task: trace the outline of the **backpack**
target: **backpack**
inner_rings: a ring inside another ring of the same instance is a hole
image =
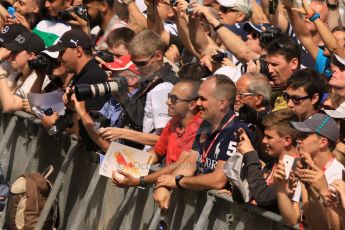
[[[6,218],[5,225],[7,229],[19,230],[23,229],[27,230],[34,229],[52,188],[51,183],[46,179],[53,172],[53,167],[50,165],[42,174],[35,172],[22,175],[15,180],[11,186],[6,213]],[[58,218],[58,211],[57,202],[56,200],[46,219],[44,224],[43,229],[53,229]]]

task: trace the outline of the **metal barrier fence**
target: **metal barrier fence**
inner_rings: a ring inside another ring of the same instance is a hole
[[[201,192],[173,191],[169,210],[162,216],[152,199],[153,187],[144,190],[136,188],[121,189],[113,186],[110,179],[98,175],[98,155],[93,152],[89,152],[79,145],[75,138],[64,135],[49,136],[47,132],[39,125],[40,121],[25,112],[17,112],[13,114],[0,114],[0,162],[7,180],[11,183],[19,176],[25,172],[36,171],[42,172],[48,165],[52,164],[55,170],[50,179],[53,183],[53,188],[35,229],[41,229],[51,207],[55,199],[58,199],[60,216],[59,223],[59,229],[78,229],[82,230],[89,229],[148,229],[153,230],[158,228],[158,224],[162,219],[168,225],[168,229],[234,229],[238,230],[245,229],[285,229],[280,216],[274,213],[262,210],[254,206],[234,203],[229,195],[219,194],[215,191]],[[2,230],[5,218],[3,212],[0,217],[0,228]],[[154,170],[158,168],[153,166]]]

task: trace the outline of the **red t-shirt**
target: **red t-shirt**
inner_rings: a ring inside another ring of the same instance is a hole
[[[192,150],[192,146],[198,129],[202,122],[199,113],[193,118],[193,120],[185,127],[184,131],[180,129],[180,122],[176,118],[172,118],[167,124],[164,128],[157,143],[155,145],[154,149],[157,155],[162,156],[166,156],[166,163],[169,164],[176,162],[180,156],[182,151],[187,151]]]

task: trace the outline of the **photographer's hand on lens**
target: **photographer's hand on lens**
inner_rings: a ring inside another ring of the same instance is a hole
[[[237,139],[238,137],[237,149],[241,154],[245,154],[249,152],[254,151],[254,149],[249,138],[244,129],[240,128],[237,132],[236,135],[238,135]]]
[[[247,68],[246,72],[248,73],[249,72],[253,72],[260,73],[261,70],[260,65],[261,67],[260,62],[257,58],[256,60],[252,60],[247,63]]]
[[[227,57],[225,58],[224,58],[222,62],[222,66],[226,66],[235,67],[237,66]]]
[[[201,17],[203,18],[214,27],[221,23],[220,22],[210,11],[207,7],[199,4],[193,4],[193,12],[192,16],[197,17]]]
[[[139,185],[140,181],[138,178],[135,178],[128,173],[125,172],[120,170],[116,170],[118,171],[116,172],[120,174],[125,178],[121,179],[117,177],[116,176],[114,170],[112,173],[112,180],[113,184],[117,186],[118,187],[124,188],[129,187],[134,187]]]
[[[155,188],[164,187],[173,189],[177,187],[176,186],[175,176],[171,175],[163,175],[159,177],[158,177]]]
[[[72,20],[68,21],[69,24],[73,26],[77,26],[81,28],[86,34],[90,34],[90,30],[89,28],[88,21],[83,19],[79,16],[73,11],[71,11],[70,14],[75,20]]]
[[[160,209],[167,209],[169,208],[170,198],[170,191],[168,189],[164,187],[160,187],[160,188],[155,189],[153,197],[156,203]]]

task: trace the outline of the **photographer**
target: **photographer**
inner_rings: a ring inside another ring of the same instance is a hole
[[[124,95],[120,102],[125,107],[125,112],[123,116],[124,122],[124,127],[129,127],[130,131],[124,132],[125,130],[118,128],[108,128],[100,129],[100,134],[105,138],[113,141],[121,139],[133,142],[149,145],[154,145],[158,139],[162,129],[170,119],[167,113],[168,109],[166,103],[167,97],[173,86],[178,80],[178,79],[168,63],[164,63],[163,58],[163,54],[165,46],[159,35],[151,31],[145,30],[134,37],[129,47],[132,62],[137,66],[142,78],[142,87],[131,99]]]
[[[20,73],[15,79],[10,80],[8,83],[7,78],[10,77],[6,71],[2,68],[0,70],[1,75],[0,80],[0,99],[3,111],[6,112],[10,112],[23,109],[23,99],[26,98],[26,94],[31,90],[37,77],[36,71],[30,68],[29,63],[30,60],[35,59],[36,55],[40,53],[44,48],[44,44],[42,40],[36,35],[30,32],[23,32],[16,37],[12,42],[3,44],[4,49],[1,51],[7,53],[8,59],[11,63],[12,68],[16,70]]]
[[[130,99],[139,90],[140,86],[140,74],[137,70],[136,66],[130,61],[130,55],[119,57],[116,62],[112,63],[112,66],[108,66],[116,76],[117,79],[122,78],[127,82],[128,88],[128,92],[127,94]],[[100,136],[98,132],[99,127],[96,126],[103,124],[93,120],[91,116],[87,112],[85,107],[85,103],[77,100],[76,95],[73,95],[71,98],[73,106],[78,114],[80,118],[82,123],[91,139],[105,152],[106,152],[110,144],[109,139],[105,139]],[[107,101],[99,112],[101,114],[110,121],[110,127],[123,127],[121,116],[123,114],[124,106],[119,103],[118,95],[120,90],[119,90]],[[123,81],[115,81],[120,84]],[[80,92],[76,90],[77,94]]]
[[[67,72],[74,74],[69,85],[70,86],[66,91],[63,98],[66,105],[68,105],[70,101],[71,91],[76,84],[93,84],[102,83],[107,81],[107,76],[92,57],[92,44],[90,39],[87,34],[80,30],[73,30],[75,29],[65,32],[56,45],[47,48],[47,50],[51,52],[59,52],[59,58]],[[74,116],[72,111],[69,109],[64,117],[63,124],[64,125],[60,126],[61,117],[51,129],[52,133],[63,131],[67,127],[74,125],[77,125],[76,122],[72,122]],[[99,110],[104,104],[107,98],[105,97],[99,97],[86,100],[85,105],[87,111],[94,110]],[[87,144],[93,144],[89,139],[83,126],[81,124],[80,129],[80,134]],[[87,145],[86,148],[92,148]]]

